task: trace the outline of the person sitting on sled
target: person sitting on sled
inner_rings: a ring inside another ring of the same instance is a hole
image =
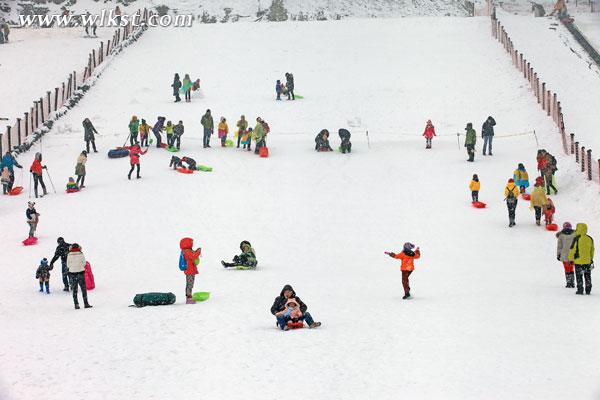
[[[415,251],[411,250],[416,247],[412,244],[408,242],[404,244],[403,249],[401,253],[396,254],[392,252],[386,252],[386,254],[393,258],[401,260],[402,282],[405,294],[403,299],[407,299],[410,298],[410,294],[409,277],[414,270],[414,260],[420,258],[420,249],[417,247]]]
[[[555,207],[552,201],[548,196],[547,198],[547,202],[545,206],[544,207],[543,212],[545,220],[545,225],[548,225],[553,223],[553,217],[555,213]]]
[[[433,125],[431,119],[427,120],[425,129],[423,135],[426,139],[426,149],[431,149],[432,147],[432,139],[435,135],[436,137],[435,129]]]
[[[341,144],[340,148],[342,153],[344,154],[346,153],[350,153],[352,145],[350,141],[351,134],[350,133],[347,129],[338,129],[338,133],[341,140]]]
[[[254,250],[251,246],[250,242],[245,240],[240,243],[240,247],[242,254],[234,256],[232,263],[221,262],[225,268],[232,267],[239,267],[254,268],[257,266],[257,262],[256,255]]]
[[[68,193],[79,191],[79,188],[73,177],[69,177],[68,182],[66,186],[66,189]]]
[[[319,132],[315,139],[315,150],[320,152],[329,151],[333,151],[329,143],[329,133],[327,129],[323,129],[323,130]]]
[[[321,322],[315,322],[309,312],[307,312],[307,307],[296,294],[292,286],[288,284],[283,287],[278,297],[276,297],[270,311],[277,319],[277,324],[280,328],[282,330],[286,331],[290,329],[286,323],[292,319],[284,315],[287,310],[286,305],[290,299],[294,299],[297,303],[302,316],[297,319],[300,321],[305,321],[311,329],[321,326]]]
[[[286,309],[283,314],[284,318],[288,318],[294,322],[298,322],[299,320],[302,316],[302,311],[301,311],[297,301],[293,298],[290,298],[286,303],[285,307]]]

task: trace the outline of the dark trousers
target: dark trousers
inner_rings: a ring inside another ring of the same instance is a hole
[[[90,142],[92,145],[92,149],[93,147],[94,152],[98,152],[97,151],[95,144],[95,140],[93,139],[89,139],[91,140],[86,140],[86,150],[88,154],[90,151]]]
[[[517,202],[515,199],[514,204],[507,201],[507,205],[509,220],[510,223],[514,224],[516,215]]]
[[[45,195],[48,193],[47,192],[43,179],[42,175],[33,174],[34,186],[34,192],[36,199],[38,196],[38,183],[40,184],[43,190],[43,194]]]
[[[493,136],[484,136],[483,139],[483,152],[484,156],[486,153],[486,149],[490,148],[489,149],[489,155],[492,155],[492,144]]]
[[[470,144],[468,145],[466,145],[467,151],[469,156],[468,161],[474,161],[475,150],[475,146]]]
[[[305,312],[299,320],[302,321],[306,322],[309,326],[313,324],[314,322],[313,318],[312,317],[309,312]],[[285,329],[284,328],[287,324],[287,323],[290,319],[283,316],[278,316],[277,319],[277,323],[280,328],[281,329]]]
[[[210,137],[212,133],[211,129],[205,128],[204,127],[203,142],[203,146],[204,148],[209,147],[210,141]]]
[[[174,135],[172,141],[171,146],[175,146],[178,150],[180,147],[181,135]]]
[[[256,143],[255,148],[255,154],[259,154],[260,147],[261,148],[266,146],[266,145],[265,141],[266,140],[262,139]]]
[[[168,134],[166,135],[167,141],[168,148],[169,147],[171,147],[173,142],[173,136],[172,134]]]
[[[84,304],[88,304],[87,294],[87,290],[85,282],[84,272],[79,272],[77,273],[68,273],[71,279],[73,299],[75,305],[78,305],[78,300],[77,296],[78,290],[78,285],[81,289],[82,296]]]
[[[153,131],[155,137],[157,141],[156,146],[158,148],[160,148],[161,147],[162,139],[160,132],[157,132]]]
[[[409,277],[412,273],[414,271],[404,271],[403,269],[402,274],[402,282],[405,294],[405,295],[409,295],[410,294]]]
[[[426,146],[427,148],[431,148],[432,142],[432,138],[426,138]]]
[[[552,194],[550,192],[550,187],[556,194],[557,192],[557,190],[553,184],[552,179],[553,175],[549,175],[551,176],[545,176],[546,190],[547,190],[546,194],[548,195]]]
[[[62,278],[64,286],[67,289],[69,289],[70,285],[70,278],[67,267],[66,260],[64,261],[61,260],[62,270]]]
[[[281,92],[277,92],[277,96],[276,100],[281,100]]]
[[[237,148],[241,147],[240,146],[241,138],[243,134],[244,133],[240,130],[238,131],[237,144]]]
[[[176,92],[175,91],[173,95],[175,96],[175,102],[180,102],[181,100],[179,93],[179,91]]]
[[[3,189],[3,194],[7,194],[10,190],[9,188],[10,182],[5,182],[7,183],[2,183]]]
[[[478,200],[478,191],[472,191],[472,200],[473,202],[477,202]]]
[[[542,210],[541,207],[534,206],[535,216],[536,222],[539,222],[541,219],[541,214]]]
[[[14,172],[9,171],[10,181],[7,188],[8,191],[12,190],[14,183],[15,179]]]
[[[591,272],[591,265],[579,265],[575,264],[575,273],[577,285],[577,293],[583,293],[584,285],[583,281],[585,280],[585,290],[586,294],[590,294],[592,289]]]
[[[148,146],[148,134],[144,135],[140,135],[141,142],[140,145],[142,147],[146,146],[147,148]]]
[[[78,175],[77,177],[76,184],[80,187],[84,187],[85,175]],[[81,181],[81,186],[79,185],[80,183]]]
[[[289,87],[288,90],[288,100],[295,100],[294,90],[292,86],[291,90]]]
[[[138,134],[130,134],[130,145],[132,146],[136,143],[138,142],[137,135]]]
[[[131,178],[131,175],[135,168],[137,167],[137,178],[140,178],[140,164],[133,164],[132,163],[131,168],[128,174],[128,178]]]
[[[189,89],[185,91],[185,100],[186,102],[190,102],[191,100],[191,89]]]

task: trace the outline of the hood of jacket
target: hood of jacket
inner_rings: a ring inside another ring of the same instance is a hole
[[[290,299],[296,297],[296,294],[292,286],[288,284],[286,284],[281,291],[280,294],[281,297],[284,297],[284,293],[286,290],[290,290],[292,293],[292,297],[291,295]]]
[[[180,249],[183,250],[188,249],[192,249],[193,245],[193,239],[191,238],[184,238],[180,240]]]
[[[588,230],[587,224],[583,223],[578,223],[576,226],[575,235],[578,236],[582,236],[587,234],[587,230]]]

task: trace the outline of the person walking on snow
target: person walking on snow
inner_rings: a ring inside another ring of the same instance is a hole
[[[152,129],[154,135],[157,141],[156,147],[161,149],[162,145],[161,147],[162,140],[161,133],[164,129],[164,125],[166,118],[161,116],[159,116],[157,120],[157,121]]]
[[[285,74],[286,80],[286,84],[288,100],[295,100],[294,89],[294,78],[292,73],[287,73]]]
[[[547,197],[547,202],[543,210],[544,220],[545,218],[545,225],[547,226],[553,223],[553,218],[556,211],[556,209],[550,197]]]
[[[26,214],[27,222],[29,226],[29,233],[28,237],[32,238],[34,237],[38,222],[39,222],[39,218],[40,214],[36,212],[35,206],[35,202],[28,202],[28,207],[26,210]]]
[[[556,234],[557,242],[557,260],[563,264],[566,281],[566,288],[575,288],[574,279],[574,263],[569,260],[569,252],[575,236],[571,223],[565,222],[561,231]]]
[[[47,191],[43,179],[42,172],[43,174],[43,169],[47,169],[46,165],[42,165],[42,154],[38,152],[35,156],[34,160],[30,168],[30,172],[33,176],[34,186],[34,193],[36,198],[38,198],[38,182],[41,186],[43,191],[43,196],[47,195]]]
[[[587,234],[588,226],[584,223],[578,223],[574,234],[574,238],[570,249],[568,259],[575,264],[575,273],[577,285],[577,289],[576,294],[581,295],[583,294],[584,284],[583,282],[585,278],[585,293],[590,296],[592,287],[591,272],[593,268],[594,246],[594,240]]]
[[[49,289],[50,271],[53,267],[48,265],[48,260],[44,257],[41,261],[39,266],[36,271],[36,279],[38,279],[40,288],[39,292],[43,293],[45,285],[46,294],[50,294]]]
[[[178,73],[174,74],[174,78],[173,82],[171,86],[173,90],[173,95],[175,98],[175,102],[180,102],[181,100],[179,93],[182,86],[182,82],[181,81]]]
[[[471,190],[472,198],[472,202],[478,202],[478,195],[480,188],[480,182],[477,174],[473,174],[472,180],[469,185],[469,189]]]
[[[427,121],[425,129],[423,135],[426,139],[426,149],[431,149],[432,147],[432,139],[435,135],[436,137],[435,130],[435,129],[430,119]]]
[[[248,123],[244,115],[241,115],[240,120],[238,120],[236,125],[238,129],[237,140],[237,148],[241,147],[240,146],[240,142],[243,135],[245,135],[248,128]]]
[[[70,283],[68,273],[67,262],[67,258],[71,244],[65,242],[65,241],[61,236],[57,240],[57,246],[53,257],[50,262],[51,269],[53,268],[54,262],[60,259],[62,268],[62,276],[64,287],[63,291],[69,292]]]
[[[91,308],[92,306],[88,303],[87,290],[84,273],[85,270],[86,260],[80,246],[76,243],[71,245],[67,258],[67,267],[69,271],[69,275],[72,286],[72,290],[74,305],[74,309],[80,309],[77,293],[78,293],[78,285],[81,289],[82,296],[84,303],[84,308]]]
[[[84,149],[80,155],[77,160],[77,163],[75,169],[75,174],[77,178],[76,184],[80,189],[85,187],[84,184],[85,179],[86,171],[85,165],[87,161],[87,153]]]
[[[515,183],[520,189],[521,194],[526,193],[526,190],[529,186],[529,180],[528,173],[522,163],[518,163],[518,168],[514,171],[513,176],[514,181],[515,179]]]
[[[290,316],[285,316],[287,302],[291,299],[294,299],[303,315],[298,319],[306,322],[311,329],[320,327],[322,322],[315,322],[311,315],[307,310],[307,306],[296,294],[292,286],[288,284],[281,289],[280,296],[276,297],[270,310],[272,315],[276,317],[278,326],[282,330],[286,331],[290,329],[287,324],[290,319]]]
[[[21,169],[23,168],[17,161],[10,151],[7,151],[2,158],[1,162],[1,166],[8,168],[9,172],[10,179],[10,183],[7,188],[9,192],[12,190],[14,183],[15,179],[14,174],[14,167]]]
[[[486,149],[490,148],[489,149],[489,155],[492,156],[492,142],[494,134],[494,127],[496,124],[495,120],[490,116],[488,117],[482,126],[483,150],[483,155],[486,156]]]
[[[504,197],[507,205],[509,220],[509,227],[512,227],[516,225],[515,219],[516,217],[516,209],[518,201],[519,191],[514,182],[514,179],[510,178],[504,190]]]
[[[180,240],[180,247],[181,251],[180,258],[180,269],[182,261],[185,263],[185,267],[184,272],[186,279],[185,296],[186,294],[186,304],[196,304],[192,297],[192,293],[195,281],[195,277],[198,273],[197,265],[199,264],[199,258],[201,254],[201,248],[199,247],[195,250],[193,250],[193,239],[189,238],[184,238]]]
[[[95,145],[95,134],[97,134],[98,133],[92,123],[88,118],[85,118],[83,122],[84,132],[84,138],[86,145],[86,150],[88,154],[90,151],[90,143],[92,144],[92,148],[96,154],[98,152]]]
[[[404,293],[403,299],[407,299],[410,298],[410,289],[409,278],[414,270],[414,260],[420,258],[420,250],[418,247],[413,251],[415,247],[412,243],[406,243],[404,244],[402,252],[396,254],[392,252],[386,252],[384,253],[395,259],[401,259],[402,282],[405,294]]]
[[[464,146],[466,147],[469,157],[467,161],[472,162],[474,161],[475,151],[476,137],[476,133],[474,129],[473,128],[472,123],[467,123],[467,125],[465,129],[466,131],[465,141]]]
[[[530,205],[530,209],[533,209],[535,211],[535,215],[536,225],[541,226],[541,218],[542,210],[547,203],[547,198],[543,188],[536,184],[531,194]]]
[[[134,115],[131,120],[128,126],[130,134],[130,145],[132,146],[137,143],[138,143],[138,132],[140,124],[138,118]]]
[[[210,137],[214,130],[214,122],[211,113],[210,109],[207,109],[206,112],[201,119],[201,124],[203,127],[203,148],[210,148]]]
[[[131,175],[135,168],[137,168],[137,179],[141,179],[140,172],[140,156],[146,154],[148,150],[142,151],[138,144],[134,144],[131,148],[129,152],[131,169],[128,174],[128,179],[131,180]]]

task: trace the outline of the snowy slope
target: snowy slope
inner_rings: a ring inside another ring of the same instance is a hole
[[[543,114],[502,50],[489,37],[489,19],[414,19],[312,23],[204,25],[187,30],[154,29],[108,67],[98,83],[43,141],[44,157],[60,193],[38,200],[40,245],[23,248],[25,196],[1,199],[0,212],[5,229],[0,234],[5,265],[0,287],[0,340],[11,345],[0,349],[0,399],[18,400],[42,397],[49,399],[275,399],[280,397],[409,399],[596,399],[600,394],[598,324],[599,296],[577,296],[563,287],[563,268],[555,261],[555,237],[534,225],[532,212],[520,201],[516,228],[509,230],[501,190],[519,161],[525,163],[533,177],[536,143],[532,135],[500,137],[535,129],[541,144],[559,157],[558,221],[589,222],[592,237],[598,234],[597,186],[586,186],[579,175],[569,179],[569,163],[559,154],[559,142],[551,121]],[[186,176],[167,169],[170,154],[153,148],[142,159],[142,180],[127,181],[128,160],[107,160],[106,149],[123,143],[132,113],[153,121],[159,115],[186,123],[182,153],[214,168],[214,172]],[[81,244],[95,271],[97,288],[89,295],[94,309],[73,311],[70,296],[60,291],[60,273],[53,271],[51,296],[36,293],[35,269],[41,256],[51,256],[58,235]],[[252,121],[259,114],[271,124],[270,158],[264,160],[236,149],[201,149],[200,118],[206,107],[233,123],[242,112]],[[285,283],[291,283],[324,327],[314,331],[279,332],[268,309]],[[207,303],[183,306],[184,275],[177,269],[179,239],[189,234],[204,249],[196,289],[213,293]],[[494,157],[481,158],[470,165],[455,136],[469,120],[478,128],[490,113],[498,120]],[[91,117],[100,133],[101,154],[89,156],[86,190],[69,196],[61,192],[82,148],[81,119]],[[399,249],[406,240],[420,245],[424,254],[411,278],[414,300],[402,301],[399,266],[382,252]],[[352,155],[314,153],[313,140],[318,129],[348,127],[351,120],[354,146]],[[174,71],[202,78],[205,97],[188,104],[173,104],[169,86]],[[233,256],[241,239],[249,239],[257,250],[259,270],[244,272],[223,270],[218,261]],[[174,291],[179,298],[175,306],[139,309],[127,308],[135,292]],[[293,102],[274,102],[274,81],[288,71],[295,73],[297,92],[307,98]],[[472,173],[480,174],[486,210],[471,209],[467,186]],[[440,135],[426,152],[421,134],[426,118],[432,118]],[[164,55],[185,45],[176,62]],[[33,151],[19,160],[29,166]],[[153,59],[141,69],[138,60]],[[369,129],[370,150],[364,132]]]
[[[591,14],[578,14],[575,16],[576,20],[576,25],[584,35],[589,42],[600,52],[600,13],[595,13]]]

